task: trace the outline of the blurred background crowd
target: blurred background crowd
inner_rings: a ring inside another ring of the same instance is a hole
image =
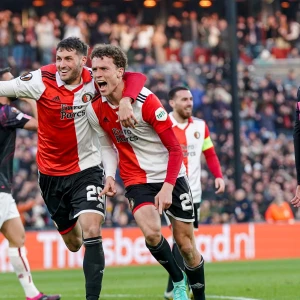
[[[214,192],[214,180],[207,168],[204,159],[201,182],[203,189],[200,223],[209,224],[234,223],[254,221],[283,222],[292,222],[296,219],[300,219],[300,210],[292,209],[288,203],[297,187],[292,136],[298,85],[298,71],[296,67],[300,58],[300,24],[279,10],[270,16],[238,16],[237,21],[238,53],[239,57],[238,72],[241,130],[240,134],[242,161],[242,188],[236,190],[233,177],[234,163],[233,132],[230,84],[229,47],[228,23],[225,18],[217,13],[201,14],[196,10],[185,11],[172,15],[168,15],[164,23],[154,19],[152,23],[144,23],[140,15],[122,11],[113,18],[94,12],[83,12],[71,13],[66,10],[60,13],[53,11],[46,14],[38,13],[25,16],[4,9],[0,14],[0,68],[10,66],[16,76],[25,71],[35,69],[55,61],[55,47],[60,39],[75,35],[90,45],[90,50],[97,43],[110,43],[121,46],[128,56],[128,70],[143,72],[148,76],[147,86],[159,97],[166,109],[170,111],[167,94],[170,88],[179,85],[189,86],[194,98],[194,115],[205,120],[209,126],[227,185],[225,194],[217,197]],[[25,225],[30,228],[44,228],[52,225],[40,194],[37,182],[37,168],[35,161],[37,135],[21,129],[18,134],[14,164],[15,175],[13,193]],[[135,225],[124,192],[122,182],[118,178],[118,193],[114,198],[108,199],[107,208],[106,226],[122,226]],[[269,64],[278,65],[280,60],[286,62],[279,72],[264,71],[262,67]],[[29,113],[27,105],[20,102],[22,110]]]

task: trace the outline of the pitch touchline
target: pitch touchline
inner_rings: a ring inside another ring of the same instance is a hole
[[[153,298],[153,295],[141,295],[123,294],[101,294],[102,297],[109,298],[127,298],[148,299]],[[214,299],[233,300],[260,300],[262,299],[252,298],[241,297],[231,296],[227,296],[211,295],[207,295],[205,296],[209,299]],[[17,296],[7,295],[0,295],[0,299],[13,299],[17,298]],[[83,296],[82,294],[78,294],[76,295],[72,295],[72,298],[82,298]],[[155,297],[154,295],[155,299],[156,297],[161,299],[162,296],[160,295],[156,295]],[[66,297],[65,295],[64,299]]]

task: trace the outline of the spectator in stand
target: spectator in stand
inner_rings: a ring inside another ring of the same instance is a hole
[[[291,208],[289,204],[289,203],[284,200],[284,195],[280,185],[276,184],[274,186],[273,184],[274,194],[274,199],[270,205],[268,207],[265,213],[265,220],[269,223],[279,223],[281,222],[294,223],[294,216]]]

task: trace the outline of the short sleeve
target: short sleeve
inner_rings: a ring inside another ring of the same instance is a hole
[[[1,106],[0,117],[0,122],[2,127],[11,129],[18,128],[23,128],[27,122],[32,118],[14,107],[7,105],[2,107]]]
[[[158,133],[160,133],[164,131],[169,128],[172,128],[172,122],[168,114],[155,94],[151,94],[149,95],[148,95],[142,107],[142,115],[144,120],[148,123],[153,126],[154,130]]]
[[[41,71],[40,69],[38,70],[26,73],[17,78],[13,80],[12,80],[15,93],[17,98],[28,98],[36,100],[40,100],[39,99],[44,92],[46,88],[42,79]]]

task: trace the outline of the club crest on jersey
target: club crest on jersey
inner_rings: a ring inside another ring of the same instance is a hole
[[[20,80],[23,81],[27,81],[31,80],[33,76],[32,73],[28,72],[26,73],[25,73],[20,76]]]
[[[86,93],[82,96],[82,100],[85,104],[86,103],[92,100],[94,96],[93,95],[92,93]]]
[[[159,121],[165,121],[167,120],[167,116],[168,116],[166,111],[161,107],[159,107],[155,112],[156,119]]]
[[[200,138],[200,133],[197,131],[195,131],[194,136],[197,140],[198,139]]]

